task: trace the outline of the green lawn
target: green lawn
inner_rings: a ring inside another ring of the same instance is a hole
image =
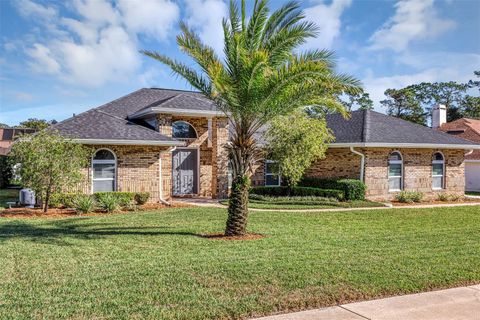
[[[89,319],[238,319],[283,311],[321,307],[342,302],[480,282],[480,207],[466,207],[423,209],[399,209],[326,213],[251,212],[249,230],[266,235],[264,239],[245,241],[227,241],[202,238],[197,234],[223,231],[227,210],[206,208],[180,208],[148,213],[139,213],[60,219],[0,219],[0,319],[62,318]]]
[[[8,202],[18,201],[18,199],[19,189],[0,189],[0,210],[3,210],[4,208],[8,208],[8,205],[5,203]]]

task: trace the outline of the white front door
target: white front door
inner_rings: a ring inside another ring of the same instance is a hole
[[[480,162],[475,162],[465,161],[465,175],[466,187],[466,191],[480,191]]]

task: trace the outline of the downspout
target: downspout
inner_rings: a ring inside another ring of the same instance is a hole
[[[464,156],[468,156],[472,154],[474,150],[475,149],[470,149],[469,151],[464,154]]]
[[[364,181],[364,169],[365,159],[365,155],[355,150],[354,151],[354,147],[350,147],[350,151],[353,153],[358,155],[361,156],[360,176],[360,179],[363,183]]]
[[[162,169],[162,154],[167,153],[173,152],[176,148],[176,146],[172,147],[171,147],[166,150],[162,151],[159,152],[159,202],[169,206],[172,205],[167,201],[163,199],[163,188]]]

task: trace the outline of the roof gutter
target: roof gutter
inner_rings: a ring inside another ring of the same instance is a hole
[[[132,119],[141,118],[145,116],[163,113],[169,114],[177,116],[203,117],[226,116],[225,113],[216,111],[206,110],[202,111],[202,110],[189,109],[171,108],[151,107],[131,115],[127,118]]]
[[[360,181],[364,182],[364,172],[365,160],[365,156],[364,154],[359,152],[353,149],[355,148],[351,146],[350,149],[351,152],[360,156],[361,156],[360,174]]]
[[[73,139],[74,142],[85,144],[104,145],[130,145],[153,146],[184,146],[186,142],[180,141],[166,141],[144,140],[130,140],[108,139]]]
[[[333,143],[328,146],[331,148],[348,148],[352,147],[363,148],[367,147],[374,148],[417,148],[440,149],[459,149],[476,150],[480,150],[480,144],[476,145],[452,144],[427,144],[417,143],[419,144],[413,143]]]

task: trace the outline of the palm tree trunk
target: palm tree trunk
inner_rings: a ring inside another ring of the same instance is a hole
[[[228,216],[226,226],[225,235],[230,236],[241,236],[246,234],[246,230],[248,213],[248,202],[250,183],[250,178],[247,176],[237,176],[232,183],[232,188],[229,200]]]

